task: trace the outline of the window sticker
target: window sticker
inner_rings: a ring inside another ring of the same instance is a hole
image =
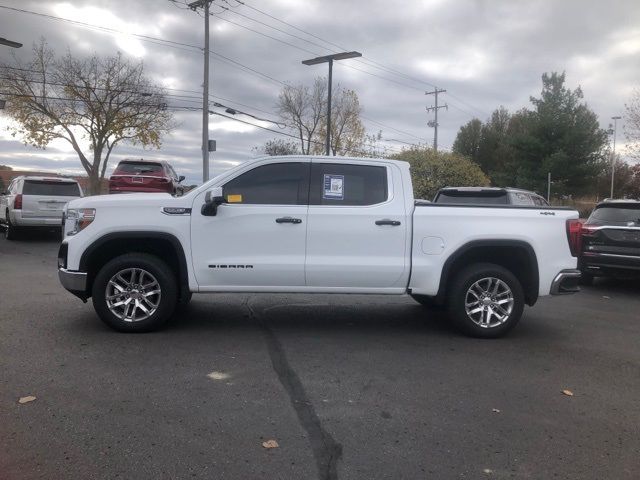
[[[337,175],[325,174],[323,182],[323,199],[344,200],[344,175]]]

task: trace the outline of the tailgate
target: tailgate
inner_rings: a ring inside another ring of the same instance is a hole
[[[635,256],[640,257],[640,228],[611,227],[591,228],[587,226],[583,231],[583,251],[586,253],[592,253]]]
[[[79,197],[76,196],[53,196],[27,195],[23,195],[22,217],[52,218],[57,217],[61,219],[62,211],[66,203]]]
[[[22,216],[26,218],[30,217],[47,218],[61,217],[62,210],[66,203],[81,196],[78,184],[74,182],[65,181],[54,179],[25,179],[22,191]]]
[[[145,175],[112,175],[110,178],[110,182],[111,186],[120,187],[149,187],[156,186],[160,183],[168,183],[164,177]]]

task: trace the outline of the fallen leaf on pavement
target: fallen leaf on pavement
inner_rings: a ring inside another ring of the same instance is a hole
[[[269,440],[262,443],[262,446],[267,449],[276,448],[280,447],[276,440]]]
[[[567,396],[574,396],[573,392],[569,390],[565,389],[566,390],[562,390],[562,393]]]
[[[22,397],[19,399],[19,403],[22,404],[28,403],[33,401],[37,399],[36,398],[35,396],[24,396],[26,397]]]

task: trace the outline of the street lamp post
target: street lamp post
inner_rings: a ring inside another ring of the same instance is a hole
[[[14,48],[20,48],[24,45],[21,43],[17,42],[3,38],[0,38],[0,45],[3,45],[8,46]]]
[[[334,60],[341,60],[350,58],[361,57],[361,53],[354,51],[350,52],[345,52],[324,56],[302,61],[302,63],[308,66],[323,63],[329,63],[328,87],[327,110],[327,127],[325,143],[325,153],[327,156],[330,154],[331,116],[332,78],[332,69]]]
[[[621,119],[621,116],[614,116],[610,118],[614,120],[614,129],[613,136],[614,134],[613,145],[613,151],[611,165],[612,169],[611,176],[611,193],[610,198],[614,199],[614,186],[615,164],[616,159],[615,154],[616,147],[617,125],[617,120]]]

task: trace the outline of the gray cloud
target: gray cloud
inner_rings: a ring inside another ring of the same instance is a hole
[[[609,2],[540,0],[524,2],[479,0],[414,2],[310,0],[304,2],[247,0],[247,3],[343,47],[362,51],[365,63],[373,60],[422,82],[351,60],[335,66],[335,81],[358,92],[364,109],[365,125],[372,132],[382,129],[384,137],[412,143],[431,141],[433,131],[425,125],[430,118],[425,109],[433,99],[424,95],[432,83],[449,91],[441,98],[451,107],[440,116],[441,146],[450,148],[459,127],[474,116],[484,119],[500,104],[514,111],[529,105],[529,95],[539,95],[541,74],[546,71],[566,70],[569,87],[583,86],[586,101],[598,114],[604,127],[612,115],[620,114],[640,75],[640,10],[634,0]],[[0,9],[3,36],[26,44],[15,53],[24,59],[30,55],[30,45],[42,35],[60,53],[68,47],[76,55],[111,55],[120,50],[127,55],[141,48],[147,74],[170,88],[200,92],[202,80],[202,53],[163,46],[25,14]],[[168,1],[152,0],[103,0],[63,2],[11,0],[4,5],[60,16],[82,13],[78,20],[194,45],[202,44],[203,18],[191,11],[177,8]],[[325,66],[305,67],[300,62],[307,57],[329,53],[330,44],[324,48],[278,33],[229,11],[220,16],[309,50],[305,52],[212,17],[212,50],[281,81],[310,83],[315,76],[327,74]],[[214,56],[212,63],[212,92],[218,101],[264,117],[275,118],[274,108],[280,85]],[[180,126],[164,140],[161,150],[146,150],[125,144],[114,152],[112,164],[125,157],[163,158],[171,161],[190,183],[201,180],[201,113],[196,111],[175,113]],[[252,148],[278,135],[259,129],[231,129],[232,121],[214,116],[210,117],[210,137],[218,140],[218,151],[212,155],[212,172],[218,173],[253,156]],[[57,146],[38,151],[3,133],[0,137],[0,163],[21,167],[78,172],[82,170],[73,152]],[[233,10],[304,37],[315,43],[322,43],[241,5]],[[198,93],[171,91],[170,104],[199,107]],[[7,61],[9,49],[0,46],[0,58]],[[380,122],[410,135],[401,133],[373,122]],[[237,5],[234,0],[217,5]],[[0,127],[7,125],[0,113]],[[402,143],[389,143],[399,149]]]

